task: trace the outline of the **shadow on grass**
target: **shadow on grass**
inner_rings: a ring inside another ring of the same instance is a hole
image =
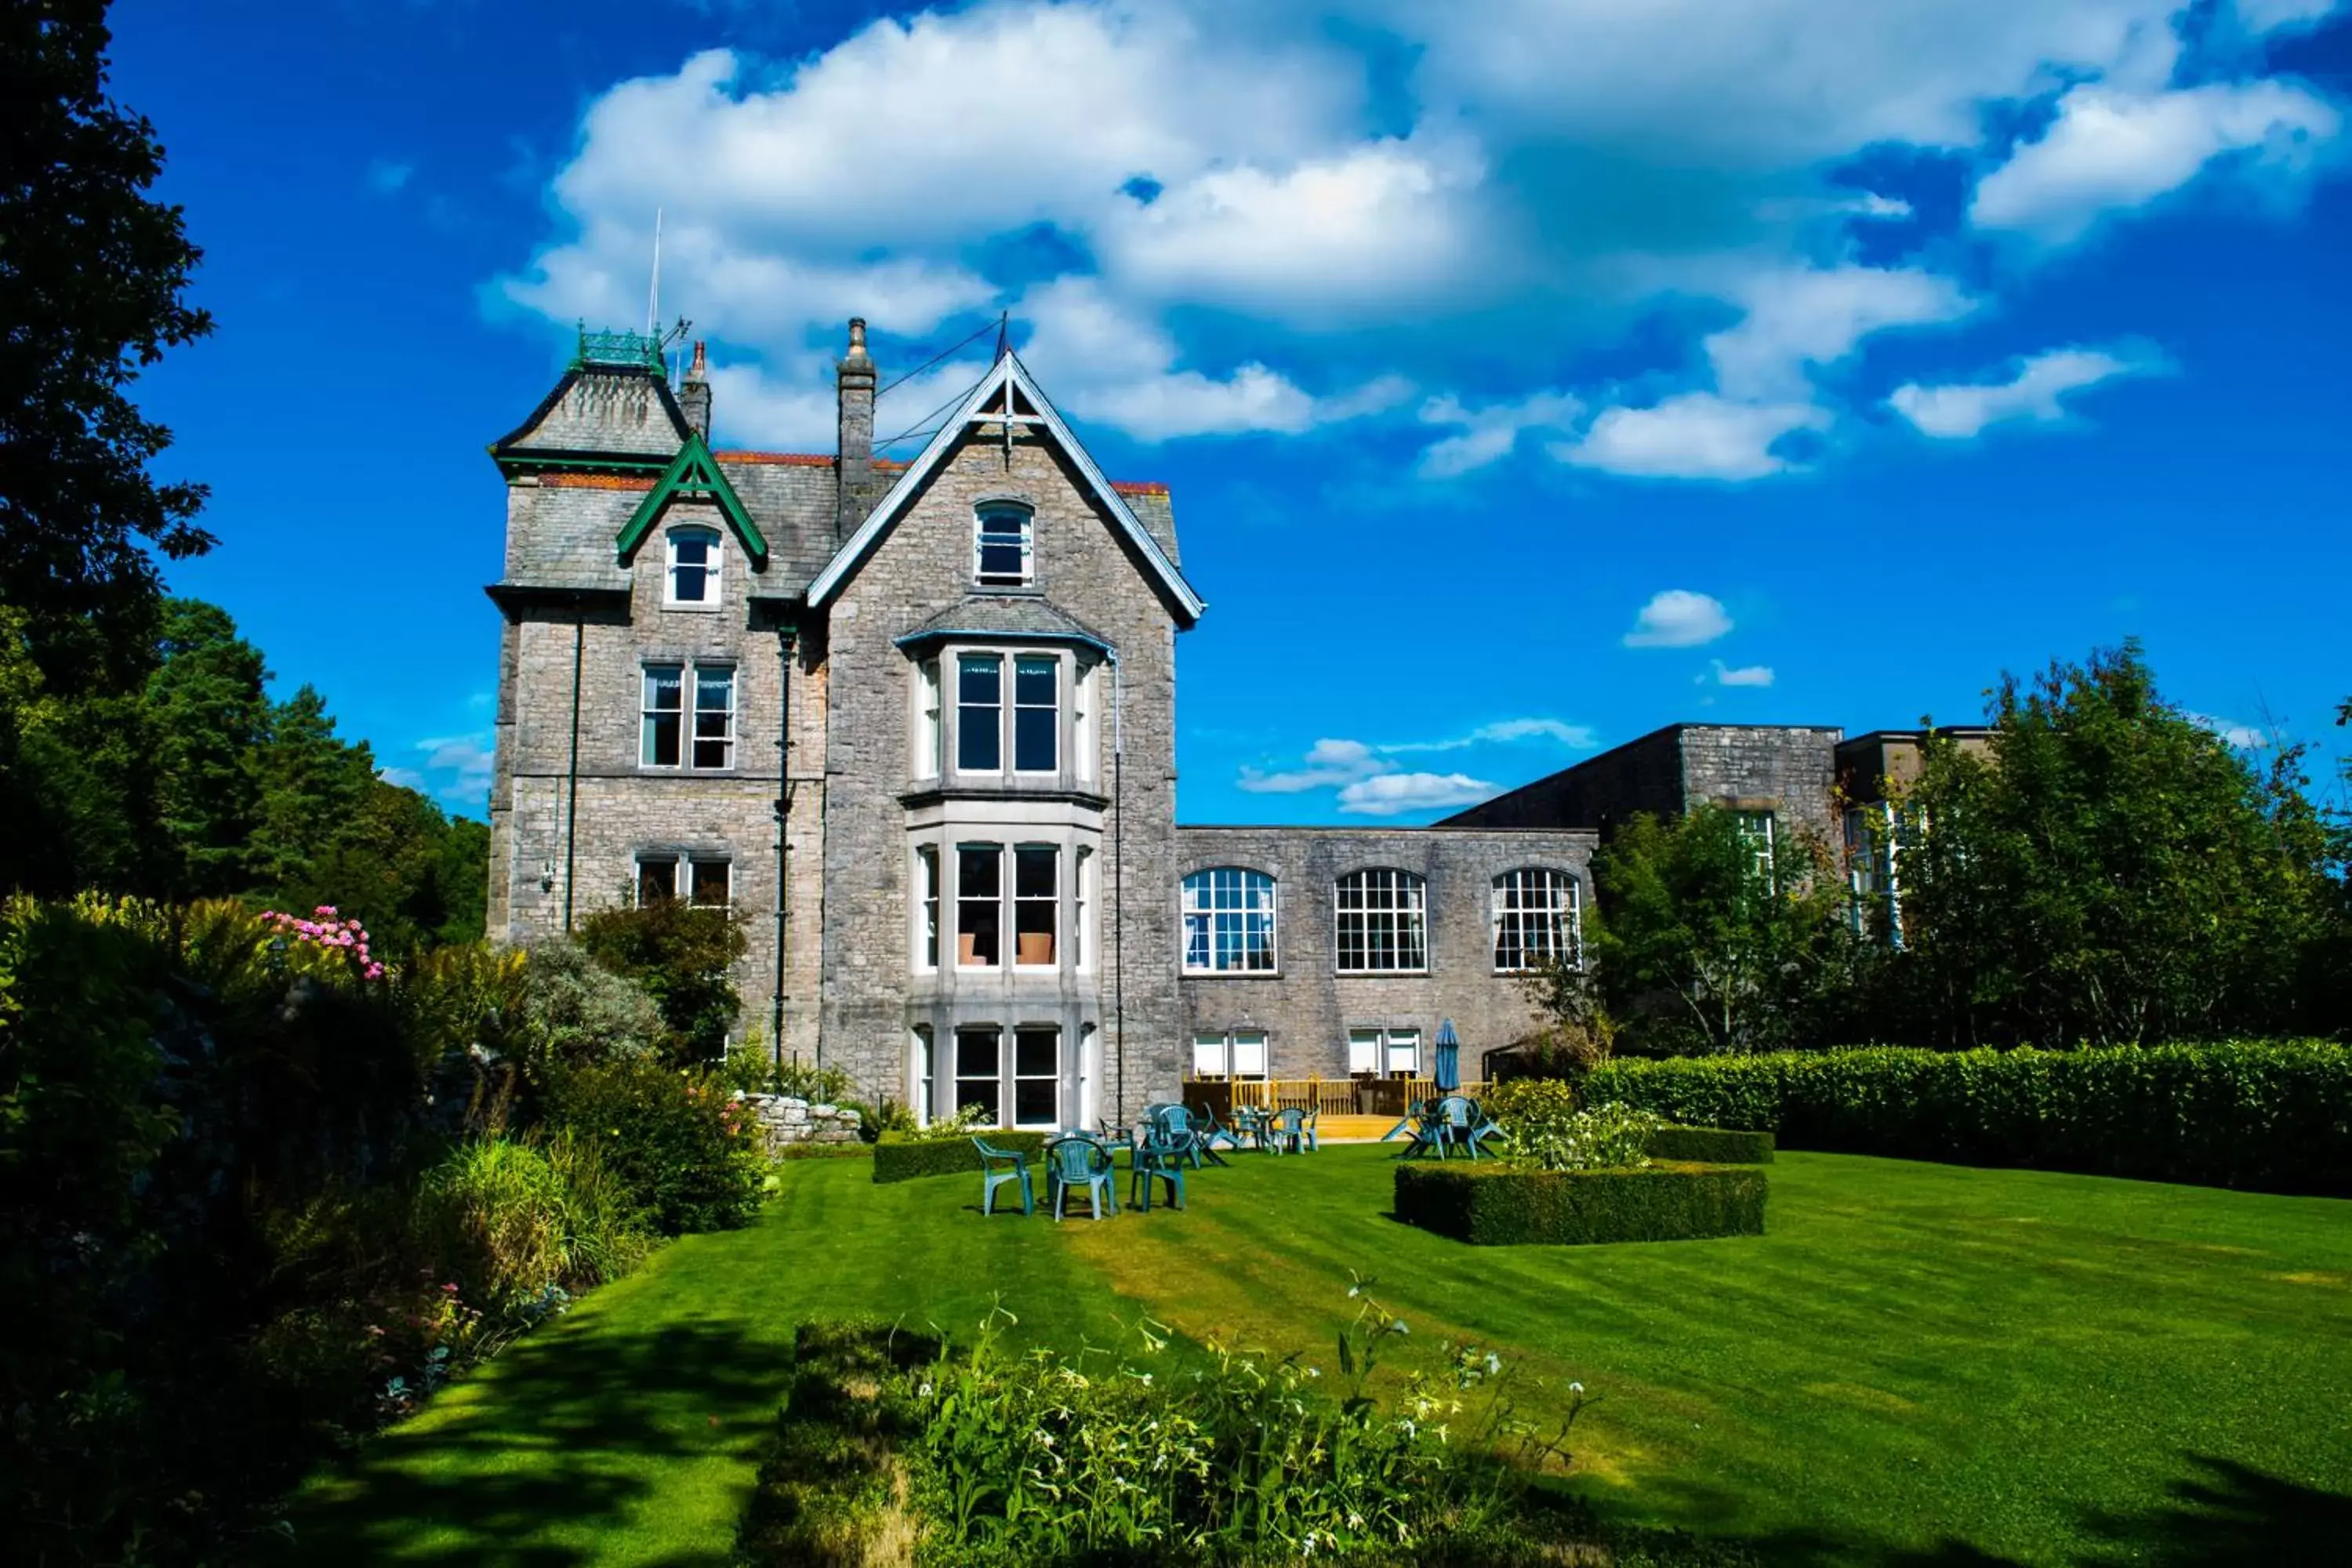
[[[543,1568],[586,1563],[603,1554],[580,1542],[613,1534],[662,1533],[665,1522],[641,1517],[655,1475],[667,1466],[716,1460],[739,1462],[748,1491],[751,1457],[772,1419],[791,1354],[782,1344],[751,1339],[737,1323],[688,1321],[640,1334],[545,1335],[521,1343],[501,1356],[481,1405],[428,1410],[419,1422],[378,1436],[349,1467],[295,1504],[296,1561],[343,1568],[381,1562],[474,1563]],[[717,1568],[731,1560],[723,1530],[708,1549],[662,1552],[658,1540],[628,1556],[666,1568]]]

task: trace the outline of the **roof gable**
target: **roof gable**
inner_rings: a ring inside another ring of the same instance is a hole
[[[715,503],[750,557],[754,570],[765,571],[768,558],[768,543],[698,433],[690,430],[666,471],[632,514],[615,538],[617,563],[626,565],[672,500],[705,500]]]
[[[809,585],[808,604],[820,608],[840,592],[973,423],[1030,425],[1047,432],[1077,470],[1088,491],[1108,514],[1177,609],[1182,625],[1194,624],[1206,605],[1184,577],[1168,551],[1143,523],[1118,488],[1109,481],[1039,388],[1018,357],[1007,350],[934,435],[920,455],[901,472],[887,493]]]

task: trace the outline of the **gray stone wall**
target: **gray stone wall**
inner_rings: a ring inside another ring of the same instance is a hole
[[[804,1144],[836,1145],[859,1142],[861,1121],[858,1111],[788,1096],[739,1093],[736,1097],[751,1117],[766,1151],[772,1157],[792,1147]]]
[[[1773,811],[1780,832],[1800,829],[1813,834],[1833,847],[1840,843],[1841,829],[1834,811],[1835,752],[1843,731],[1829,727],[1685,725],[1678,728],[1686,806],[1711,802],[1743,809]]]
[[[1277,970],[1272,974],[1183,974],[1181,983],[1184,1042],[1197,1031],[1267,1030],[1270,1077],[1347,1077],[1349,1031],[1363,1027],[1415,1027],[1421,1031],[1424,1071],[1439,1024],[1451,1017],[1464,1047],[1464,1075],[1475,1076],[1480,1053],[1521,1039],[1538,1021],[1517,976],[1494,971],[1491,921],[1493,879],[1514,868],[1540,867],[1568,871],[1589,897],[1589,862],[1598,837],[1590,831],[1550,829],[1336,829],[1270,826],[1185,826],[1176,829],[1177,863],[1162,898],[1159,949],[1181,956],[1181,879],[1194,871],[1230,865],[1266,873],[1277,879]],[[1336,965],[1334,887],[1340,875],[1371,867],[1412,871],[1426,880],[1428,973],[1407,976],[1342,976]]]
[[[1091,1091],[1098,1111],[1131,1109],[1172,1091],[1181,1067],[1173,948],[1164,916],[1173,873],[1173,617],[1073,469],[1036,437],[1017,434],[1008,455],[1000,433],[982,426],[946,459],[834,603],[826,629],[833,674],[825,797],[824,1059],[852,1071],[864,1092],[908,1096],[911,1026],[1037,1012],[1038,1021],[1094,1023],[1100,1057]],[[990,821],[989,836],[1011,839],[1024,813],[1097,851],[1100,957],[1092,973],[1037,976],[963,998],[916,997],[911,974],[912,832],[911,659],[895,642],[971,591],[973,505],[983,496],[1022,495],[1034,508],[1035,591],[1072,612],[1117,649],[1121,724],[1111,723],[1105,681],[1094,785],[1085,791],[1000,783],[993,791],[925,784],[945,823],[922,829],[953,835],[959,821]],[[1109,751],[1115,728],[1124,733],[1125,752],[1117,769]]]

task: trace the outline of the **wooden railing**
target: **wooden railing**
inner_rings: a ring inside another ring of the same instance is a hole
[[[1435,1097],[1439,1092],[1432,1078],[1357,1078],[1331,1079],[1186,1079],[1181,1088],[1184,1103],[1213,1110],[1227,1117],[1237,1105],[1271,1110],[1314,1110],[1327,1115],[1364,1115],[1402,1117],[1411,1102]],[[1456,1091],[1476,1098],[1486,1086],[1475,1081],[1462,1084]]]

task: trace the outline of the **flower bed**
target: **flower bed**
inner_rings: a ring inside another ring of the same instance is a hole
[[[884,1133],[875,1147],[874,1182],[887,1183],[942,1174],[978,1173],[982,1168],[982,1160],[968,1133],[947,1137],[926,1137],[899,1133]],[[995,1147],[1029,1155],[1034,1162],[1043,1150],[1046,1135],[1037,1131],[987,1131],[980,1134]],[[1043,1185],[1042,1169],[1032,1178]]]
[[[1690,1239],[1763,1233],[1767,1184],[1763,1171],[1750,1167],[1664,1163],[1639,1169],[1549,1171],[1489,1166],[1401,1164],[1395,1172],[1394,1207],[1398,1219],[1453,1238],[1478,1245],[1549,1244],[1560,1245]]]
[[[1645,1147],[1653,1159],[1700,1163],[1730,1164],[1765,1164],[1775,1161],[1775,1141],[1772,1132],[1668,1125],[1653,1131]]]

